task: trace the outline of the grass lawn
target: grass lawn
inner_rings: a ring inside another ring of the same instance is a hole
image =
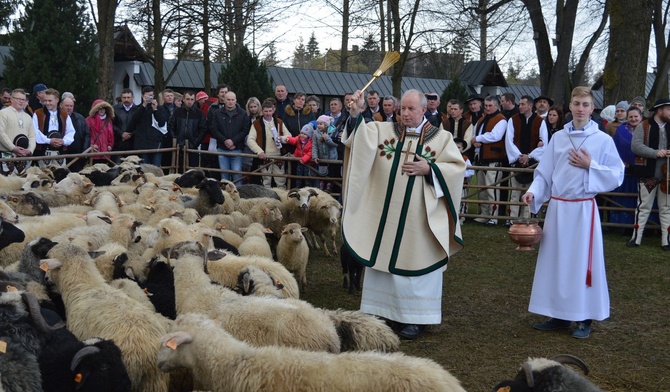
[[[443,320],[442,325],[433,327],[418,341],[403,341],[401,349],[406,354],[430,358],[438,362],[458,378],[467,391],[490,391],[497,382],[514,377],[520,363],[528,357],[550,357],[563,353],[573,354],[583,359],[590,367],[590,379],[605,391],[667,391],[670,380],[670,253],[661,251],[659,235],[646,237],[640,248],[627,248],[624,243],[629,239],[618,233],[605,233],[605,249],[611,305],[611,317],[603,322],[594,322],[591,337],[585,340],[572,339],[569,331],[543,332],[532,329],[532,324],[546,319],[527,311],[537,253],[516,251],[504,228],[468,223],[462,226],[466,248],[450,260],[444,283]],[[358,309],[361,294],[350,296],[342,286],[339,257],[326,258],[321,251],[313,251],[307,273],[309,286],[302,298],[320,307]]]

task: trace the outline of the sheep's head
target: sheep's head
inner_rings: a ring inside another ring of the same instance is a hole
[[[280,298],[284,298],[284,296],[280,290],[284,288],[284,286],[279,280],[272,277],[271,275],[257,267],[251,265],[242,269],[239,274],[235,291],[244,296],[252,295],[265,296],[272,296]]]
[[[282,231],[282,236],[288,239],[289,241],[298,243],[305,239],[303,233],[309,230],[305,227],[301,227],[298,223],[292,223],[285,226]]]
[[[19,216],[9,205],[2,201],[0,201],[0,217],[4,220],[11,223],[18,223],[19,221]]]
[[[299,189],[293,189],[288,192],[287,196],[289,200],[293,200],[295,204],[299,207],[301,211],[306,212],[310,205],[310,199],[313,197],[317,197],[318,193],[313,189],[305,188]]]
[[[183,331],[176,331],[163,336],[160,340],[161,345],[158,354],[156,363],[159,369],[164,372],[168,372],[179,367],[184,367],[188,359],[184,353],[185,349],[193,341],[194,337],[190,333]]]
[[[219,182],[214,179],[208,178],[204,178],[196,187],[202,193],[204,192],[211,201],[217,204],[223,204],[225,200],[222,189],[221,188]]]
[[[60,194],[69,195],[79,190],[84,194],[90,193],[94,186],[90,179],[81,175],[77,173],[70,173],[67,177],[55,185],[54,190],[55,194]]]
[[[572,364],[577,366],[587,375],[589,371],[587,365],[580,359],[574,356],[566,354],[556,356],[552,359],[542,358],[530,358],[521,365],[521,368],[518,372],[515,380],[505,380],[494,387],[493,392],[503,392],[532,391],[536,388],[540,388],[547,383],[551,385],[557,385],[562,383],[561,379],[571,373],[576,377],[582,378],[570,368],[563,365]],[[583,379],[584,385],[592,385],[589,381]]]
[[[96,390],[104,389],[106,386],[113,385],[120,389],[130,390],[131,386],[131,382],[122,360],[122,355],[120,349],[110,340],[103,340],[99,338],[92,338],[84,341],[85,346],[76,353],[71,361],[70,368],[75,375],[75,382],[77,385],[77,389]]]

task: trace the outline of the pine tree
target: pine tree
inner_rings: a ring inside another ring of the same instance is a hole
[[[228,84],[231,91],[236,93],[238,102],[241,106],[245,105],[247,99],[251,97],[256,97],[262,101],[267,97],[273,96],[273,88],[266,68],[260,60],[248,50],[247,46],[242,46],[237,52],[233,54],[230,61],[227,66],[222,66],[222,71],[219,77],[219,83],[224,83]]]
[[[97,57],[95,32],[83,0],[35,0],[26,5],[24,14],[15,23],[10,38],[10,56],[6,60],[4,73],[8,85],[14,87],[23,87],[29,90],[35,83],[43,83],[62,92],[69,91],[76,95],[79,109],[86,111],[96,96]]]
[[[450,100],[453,99],[461,100],[459,101],[464,102],[468,95],[468,93],[465,86],[462,82],[459,77],[455,77],[451,81],[449,85],[445,88],[441,96],[441,105],[446,107],[446,103]],[[442,107],[441,110],[447,112]]]
[[[320,56],[320,52],[318,47],[318,43],[316,39],[315,34],[313,31],[312,34],[309,40],[306,48],[307,54],[306,58],[307,62],[308,62],[319,57]]]
[[[307,63],[307,52],[301,36],[299,39],[299,43],[294,52],[294,57],[292,63],[292,68],[305,68]]]

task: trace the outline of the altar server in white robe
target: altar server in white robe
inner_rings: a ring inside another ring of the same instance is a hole
[[[613,190],[623,182],[624,165],[618,154],[612,138],[598,129],[598,125],[590,119],[594,108],[592,91],[586,87],[577,87],[572,91],[570,108],[574,119],[552,137],[535,172],[533,181],[528,191],[522,198],[525,203],[530,204],[531,212],[537,213],[544,202],[549,201],[533,284],[529,308],[530,312],[551,317],[548,321],[536,324],[534,328],[541,330],[569,329],[572,322],[576,322],[571,335],[576,338],[587,338],[590,333],[592,320],[603,320],[609,317],[610,306],[604,259],[601,226],[595,198],[598,193]]]
[[[424,325],[441,323],[442,287],[444,268],[452,255],[462,248],[458,208],[460,203],[465,163],[450,133],[433,126],[425,119],[426,101],[424,94],[416,90],[409,90],[401,97],[401,123],[381,122],[365,123],[360,115],[364,104],[361,91],[355,93],[351,112],[351,123],[341,140],[350,151],[346,173],[342,230],[345,247],[354,258],[366,266],[361,305],[361,311],[397,322],[399,336],[408,339],[416,339],[422,334]]]

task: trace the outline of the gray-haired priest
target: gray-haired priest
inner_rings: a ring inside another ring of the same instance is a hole
[[[450,134],[430,124],[424,116],[427,104],[424,94],[416,90],[408,90],[401,99],[401,123],[371,122],[366,124],[360,114],[363,110],[363,93],[357,91],[350,109],[351,121],[341,141],[350,150],[345,182],[342,230],[345,247],[357,261],[366,266],[361,305],[361,311],[381,317],[389,321],[401,337],[414,340],[422,334],[426,325],[441,324],[441,313],[443,274],[450,257],[463,248],[458,214],[465,168],[464,160]]]

